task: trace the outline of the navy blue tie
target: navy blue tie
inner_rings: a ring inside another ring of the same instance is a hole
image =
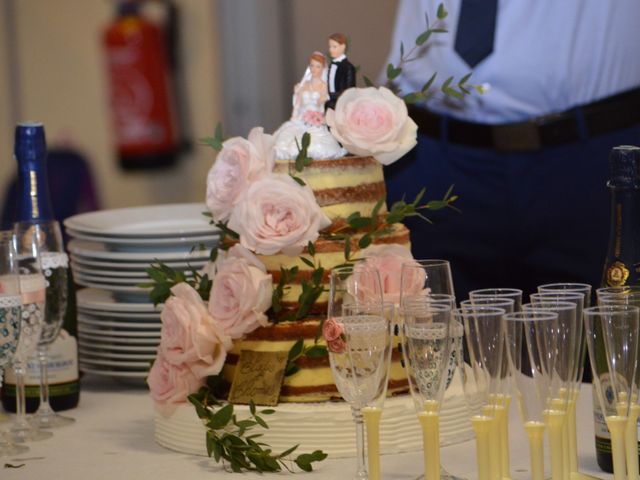
[[[493,50],[497,8],[497,4],[498,0],[461,0],[461,7],[455,41],[455,50],[470,67],[474,67],[488,56]]]

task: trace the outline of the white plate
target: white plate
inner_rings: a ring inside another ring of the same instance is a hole
[[[87,349],[100,349],[101,351],[118,352],[125,352],[134,354],[139,353],[156,354],[157,350],[157,346],[151,346],[147,345],[143,346],[125,345],[120,345],[108,343],[102,343],[99,341],[86,341],[79,337],[78,342],[79,347],[83,347]]]
[[[148,339],[158,341],[160,340],[160,329],[158,328],[154,331],[143,330],[145,331],[116,330],[109,328],[97,328],[78,322],[78,330],[83,336],[87,334],[101,337],[103,335],[111,337],[120,337],[132,339]]]
[[[190,247],[199,243],[210,244],[215,244],[219,238],[219,230],[212,227],[210,233],[206,235],[181,236],[158,238],[140,238],[110,237],[86,234],[69,230],[66,232],[73,238],[106,244],[115,250],[124,250],[131,246],[138,251],[142,247],[149,249],[148,247],[175,247],[186,246]]]
[[[130,322],[128,321],[137,322],[160,322],[160,317],[159,313],[151,313],[121,312],[117,312],[88,308],[83,305],[78,305],[78,312],[87,316],[107,321],[112,320],[123,322]]]
[[[138,330],[147,330],[160,332],[161,327],[160,321],[144,323],[142,322],[123,322],[107,321],[94,318],[90,318],[80,315],[78,317],[78,324],[86,325],[88,328],[97,327],[119,329],[123,331]]]
[[[105,343],[112,343],[116,344],[146,346],[152,345],[157,347],[160,342],[160,338],[130,337],[121,337],[108,335],[101,333],[96,335],[81,331],[79,331],[79,338],[83,339],[83,343],[90,343],[91,341],[95,341]]]
[[[112,235],[123,237],[160,237],[170,235],[203,235],[211,233],[212,227],[209,223],[210,219],[202,214],[208,210],[203,203],[192,203],[188,204],[172,204],[105,210],[81,214],[67,218],[64,222],[65,227],[86,234]]]
[[[143,269],[133,270],[111,270],[107,268],[98,268],[89,266],[85,266],[76,262],[72,261],[71,266],[74,274],[79,274],[87,276],[90,275],[96,275],[108,277],[141,279],[148,279],[148,274]]]
[[[91,288],[108,290],[117,294],[126,294],[117,296],[117,300],[122,300],[127,299],[137,301],[138,298],[141,301],[148,301],[148,295],[151,288],[145,289],[132,286],[127,286],[117,285],[100,282],[83,280],[82,278],[75,278],[76,283],[82,286]]]
[[[151,282],[150,278],[130,278],[110,277],[106,277],[99,275],[86,275],[76,271],[74,273],[74,278],[77,283],[97,283],[112,286],[120,286],[137,287],[138,284]]]
[[[190,248],[186,248],[181,251],[154,251],[132,252],[117,252],[109,250],[102,244],[95,242],[89,242],[81,240],[71,240],[68,245],[69,251],[76,256],[91,260],[98,259],[113,261],[114,260],[123,260],[152,263],[158,261],[180,261],[195,260],[205,261],[209,258],[210,250],[198,250],[191,252]]]
[[[103,366],[119,368],[126,369],[135,369],[148,370],[151,366],[151,361],[142,361],[138,362],[130,361],[121,361],[115,360],[97,359],[89,358],[82,356],[79,360],[79,362],[86,365]]]
[[[97,357],[101,358],[118,360],[131,361],[152,361],[156,358],[155,354],[118,353],[101,351],[96,349],[87,349],[79,348],[78,352],[81,358],[86,358]]]
[[[81,257],[71,254],[70,257],[72,262],[86,269],[94,267],[102,269],[109,269],[113,271],[135,271],[144,273],[145,269],[150,267],[151,262],[145,261],[138,262],[134,261],[116,261],[97,260],[89,258]],[[208,256],[205,260],[190,260],[186,262],[182,260],[176,261],[163,261],[164,264],[175,269],[188,270],[192,268],[198,269],[205,265],[208,260]]]
[[[82,372],[92,374],[113,377],[134,378],[145,379],[148,375],[147,371],[142,372],[128,371],[117,371],[105,369],[101,369],[90,366],[85,365],[80,362],[79,367]]]
[[[77,303],[80,308],[87,307],[85,308],[108,312],[119,312],[128,314],[133,313],[158,313],[162,310],[162,305],[155,306],[147,301],[145,302],[119,302],[111,292],[103,289],[98,289],[88,288],[77,291]]]

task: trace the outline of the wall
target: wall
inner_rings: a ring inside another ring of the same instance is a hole
[[[14,169],[11,151],[13,122],[29,119],[44,122],[50,145],[68,142],[85,153],[91,162],[103,206],[111,208],[138,205],[184,201],[201,201],[204,197],[204,177],[214,157],[207,147],[198,147],[175,168],[161,172],[125,173],[116,164],[107,100],[106,80],[100,34],[112,15],[112,2],[75,0],[1,0],[13,3],[17,36],[17,64],[8,66],[6,59],[6,43],[0,50],[0,72],[9,68],[18,70],[21,111],[13,119],[7,109],[9,93],[5,76],[0,74],[0,177],[4,185]],[[215,11],[213,2],[199,0],[178,0],[184,28],[183,47],[181,54],[187,85],[187,107],[191,117],[192,136],[196,139],[212,134],[215,124],[221,117],[221,91],[219,80],[218,40],[215,29]],[[7,8],[0,10],[0,15],[7,15]]]

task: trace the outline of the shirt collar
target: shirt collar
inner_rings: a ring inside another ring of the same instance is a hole
[[[338,57],[332,60],[332,62],[340,62],[346,58],[346,54],[343,54]]]

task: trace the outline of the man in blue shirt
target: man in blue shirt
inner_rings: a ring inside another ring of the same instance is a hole
[[[454,183],[461,215],[446,211],[433,213],[434,226],[418,220],[409,222],[415,258],[444,258],[451,261],[457,297],[464,300],[471,289],[489,287],[520,287],[530,294],[539,284],[555,281],[579,281],[599,286],[607,246],[609,225],[609,203],[606,185],[609,149],[619,144],[640,144],[640,30],[636,22],[640,15],[640,2],[633,0],[604,1],[599,0],[453,0],[444,2],[449,14],[442,26],[450,32],[432,37],[420,59],[406,64],[398,83],[403,92],[418,91],[434,71],[441,82],[450,75],[458,79],[473,70],[472,83],[486,86],[486,94],[468,96],[461,101],[441,96],[411,110],[419,129],[419,144],[407,157],[385,169],[389,199],[410,198],[426,185],[429,198],[436,198]],[[425,28],[425,12],[433,14],[441,0],[400,0],[390,61],[397,65],[400,41],[409,46]],[[488,20],[480,17],[493,8],[493,17]],[[488,48],[473,48],[484,41]]]

